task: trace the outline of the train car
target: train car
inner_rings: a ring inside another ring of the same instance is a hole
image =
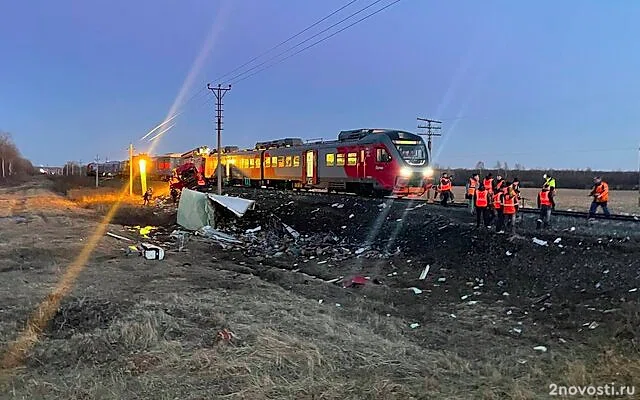
[[[148,174],[153,178],[155,178],[168,181],[171,177],[174,171],[178,166],[182,164],[181,154],[174,153],[172,154],[167,154],[159,156],[153,157],[152,158],[151,174]]]
[[[433,178],[433,171],[429,166],[429,161],[426,147],[421,137],[410,132],[387,129],[358,129],[340,132],[336,141],[304,143],[298,137],[257,143],[254,150],[232,151],[221,154],[225,180],[233,184],[242,183],[246,185],[306,189],[320,188],[340,192],[350,192],[368,195],[387,195],[393,193],[398,195],[417,194],[422,193]],[[214,153],[209,159],[206,177],[216,180],[217,154]]]
[[[87,176],[96,176],[96,165],[99,176],[119,176],[122,172],[122,161],[111,161],[103,163],[90,163],[87,165],[86,172]]]

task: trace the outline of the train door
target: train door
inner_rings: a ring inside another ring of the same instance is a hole
[[[366,159],[367,151],[364,149],[360,149],[357,167],[358,179],[362,179],[366,178],[366,170],[367,166]]]
[[[308,150],[305,155],[305,182],[308,184],[317,184],[316,156],[316,152],[313,150]]]

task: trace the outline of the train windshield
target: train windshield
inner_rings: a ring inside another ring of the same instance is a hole
[[[427,151],[426,147],[422,141],[408,140],[395,140],[394,143],[399,152],[401,156],[408,164],[413,165],[424,165],[427,161]]]

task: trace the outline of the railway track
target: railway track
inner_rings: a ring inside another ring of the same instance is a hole
[[[617,214],[611,214],[608,218],[603,214],[596,214],[594,218],[600,220],[628,222],[640,222],[640,216]],[[298,195],[309,196],[329,195],[339,197],[359,197],[355,194],[330,192],[324,191],[314,190],[312,191],[299,191],[293,192]],[[552,214],[554,216],[581,218],[588,219],[590,214],[587,212],[562,210],[554,210]],[[428,206],[437,207],[442,207],[439,202],[430,203],[425,198],[388,196],[382,199],[392,199],[398,201],[419,201],[426,202]],[[539,213],[539,208],[521,207],[518,211],[527,214],[535,214]],[[456,208],[468,208],[467,203],[455,202],[449,204],[449,207]],[[264,188],[259,190],[279,190],[277,189],[268,189]],[[231,186],[237,188],[242,188],[242,186]]]

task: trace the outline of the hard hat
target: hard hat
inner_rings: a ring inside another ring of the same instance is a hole
[[[544,174],[543,177],[545,179],[547,179],[548,175],[547,177],[547,174]]]

